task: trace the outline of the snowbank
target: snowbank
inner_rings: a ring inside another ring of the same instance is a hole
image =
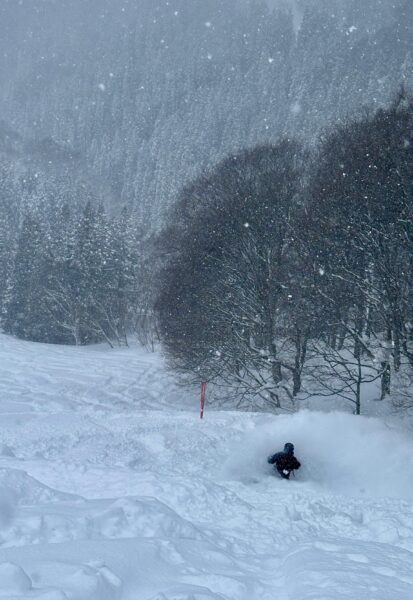
[[[296,475],[297,482],[306,482],[334,493],[338,493],[413,499],[413,442],[404,431],[391,428],[377,419],[350,415],[342,413],[325,413],[304,411],[296,414],[271,418],[269,423],[260,424],[232,449],[231,456],[224,467],[224,474],[229,477],[244,480],[259,478],[272,473],[272,469],[266,462],[267,456],[283,448],[284,442],[294,442],[296,454],[304,466]]]
[[[22,568],[12,563],[0,563],[0,596],[4,596],[6,594],[14,597],[18,594],[29,591],[32,587],[32,583],[31,580]]]
[[[65,600],[69,598],[73,600],[117,600],[120,596],[122,584],[120,580],[104,565],[87,564],[78,566],[51,564],[44,568],[37,574],[37,578],[47,580],[54,571],[59,571],[59,588],[52,586],[34,587],[31,579],[23,568],[13,563],[3,562],[0,566],[0,599],[9,600],[13,599],[26,600],[34,599],[49,600]]]
[[[78,498],[74,495],[62,492],[53,489],[43,484],[29,475],[24,471],[12,468],[0,468],[0,512],[3,518],[8,511],[11,505],[30,505],[51,502],[72,501]]]
[[[190,522],[183,519],[174,511],[164,504],[153,498],[123,498],[114,502],[103,512],[93,517],[93,529],[96,535],[109,538],[138,537],[153,537],[171,539],[202,539],[202,535]]]
[[[5,487],[0,487],[0,530],[4,528],[9,526],[13,521],[15,516],[16,510],[16,495],[13,489]]]

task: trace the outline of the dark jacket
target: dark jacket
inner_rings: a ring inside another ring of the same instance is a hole
[[[301,464],[294,455],[294,446],[288,442],[284,447],[284,449],[282,452],[278,452],[268,458],[268,463],[273,464],[282,478],[289,478],[291,472],[300,468]]]

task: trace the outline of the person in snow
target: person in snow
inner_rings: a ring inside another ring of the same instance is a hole
[[[268,463],[274,465],[274,467],[283,479],[289,479],[291,472],[300,468],[301,464],[294,455],[294,445],[291,443],[286,443],[283,451],[276,453],[268,458]]]

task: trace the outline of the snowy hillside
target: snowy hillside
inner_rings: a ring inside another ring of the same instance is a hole
[[[308,141],[315,138],[326,125],[336,123],[366,105],[375,107],[389,102],[401,84],[412,85],[412,4],[407,0],[155,0],[89,0],[85,11],[85,0],[36,0],[26,1],[4,0],[0,1],[0,122],[10,133],[3,144],[8,155],[47,173],[69,171],[70,175],[62,187],[64,191],[78,179],[84,179],[113,205],[132,204],[147,227],[158,230],[181,187],[231,153],[258,143],[275,142],[283,135],[297,135]],[[2,132],[0,124],[0,155],[2,150]]]
[[[26,343],[0,336],[0,444],[0,598],[56,600],[340,600],[410,600],[413,596],[413,441],[408,436],[373,419],[339,414],[304,413],[283,417],[207,411],[205,421],[198,420],[197,399],[177,389],[158,357],[136,349],[111,351],[103,347],[80,349]],[[287,441],[293,441],[304,467],[292,482],[284,482],[271,475],[265,457]]]

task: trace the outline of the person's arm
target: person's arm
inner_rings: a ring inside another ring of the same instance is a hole
[[[268,458],[267,460],[269,464],[275,464],[276,462],[279,458],[281,453],[278,452],[273,455],[269,457]]]
[[[293,468],[294,470],[298,470],[301,466],[301,464],[296,457],[294,457],[295,465]]]

